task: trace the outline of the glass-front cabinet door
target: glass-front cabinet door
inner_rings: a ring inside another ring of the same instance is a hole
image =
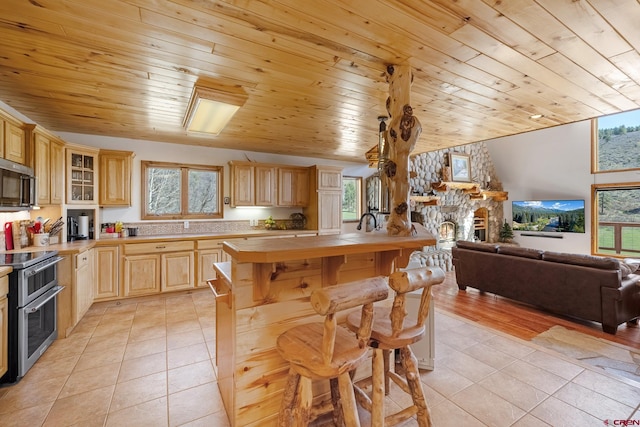
[[[96,183],[98,175],[98,161],[97,152],[72,149],[67,149],[67,204],[93,204],[97,203],[97,188]]]

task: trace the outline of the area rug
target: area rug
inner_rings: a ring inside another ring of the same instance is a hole
[[[546,348],[551,349],[567,356],[600,368],[612,374],[628,378],[640,383],[640,350],[632,348],[565,328],[561,326],[555,326],[535,337],[531,341]]]

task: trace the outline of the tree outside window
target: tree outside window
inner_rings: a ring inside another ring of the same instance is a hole
[[[342,182],[343,182],[342,201],[342,214],[343,222],[358,221],[362,212],[362,196],[361,198],[362,190],[362,177],[354,177],[344,176]]]
[[[143,219],[207,219],[222,218],[222,166],[189,165],[142,161],[143,193]]]

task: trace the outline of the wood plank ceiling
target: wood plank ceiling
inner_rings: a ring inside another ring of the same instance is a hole
[[[363,162],[365,152],[377,143],[378,115],[384,115],[388,87],[383,72],[388,64],[409,63],[414,70],[411,103],[424,128],[415,152],[424,152],[567,123],[640,107],[640,2],[634,0],[119,0],[1,0],[0,5],[0,100],[52,131],[82,133]],[[181,127],[193,86],[200,78],[244,88],[249,100],[217,138],[189,134]],[[531,120],[533,114],[543,114],[541,119]]]

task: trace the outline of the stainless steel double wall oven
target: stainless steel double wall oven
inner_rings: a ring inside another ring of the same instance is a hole
[[[57,263],[62,260],[57,251],[36,252],[15,253],[0,255],[0,264],[13,267],[13,271],[9,275],[9,289],[8,300],[9,306],[8,319],[8,372],[0,378],[0,384],[12,384],[20,380],[57,337],[57,296],[64,288],[58,285],[57,274]]]

